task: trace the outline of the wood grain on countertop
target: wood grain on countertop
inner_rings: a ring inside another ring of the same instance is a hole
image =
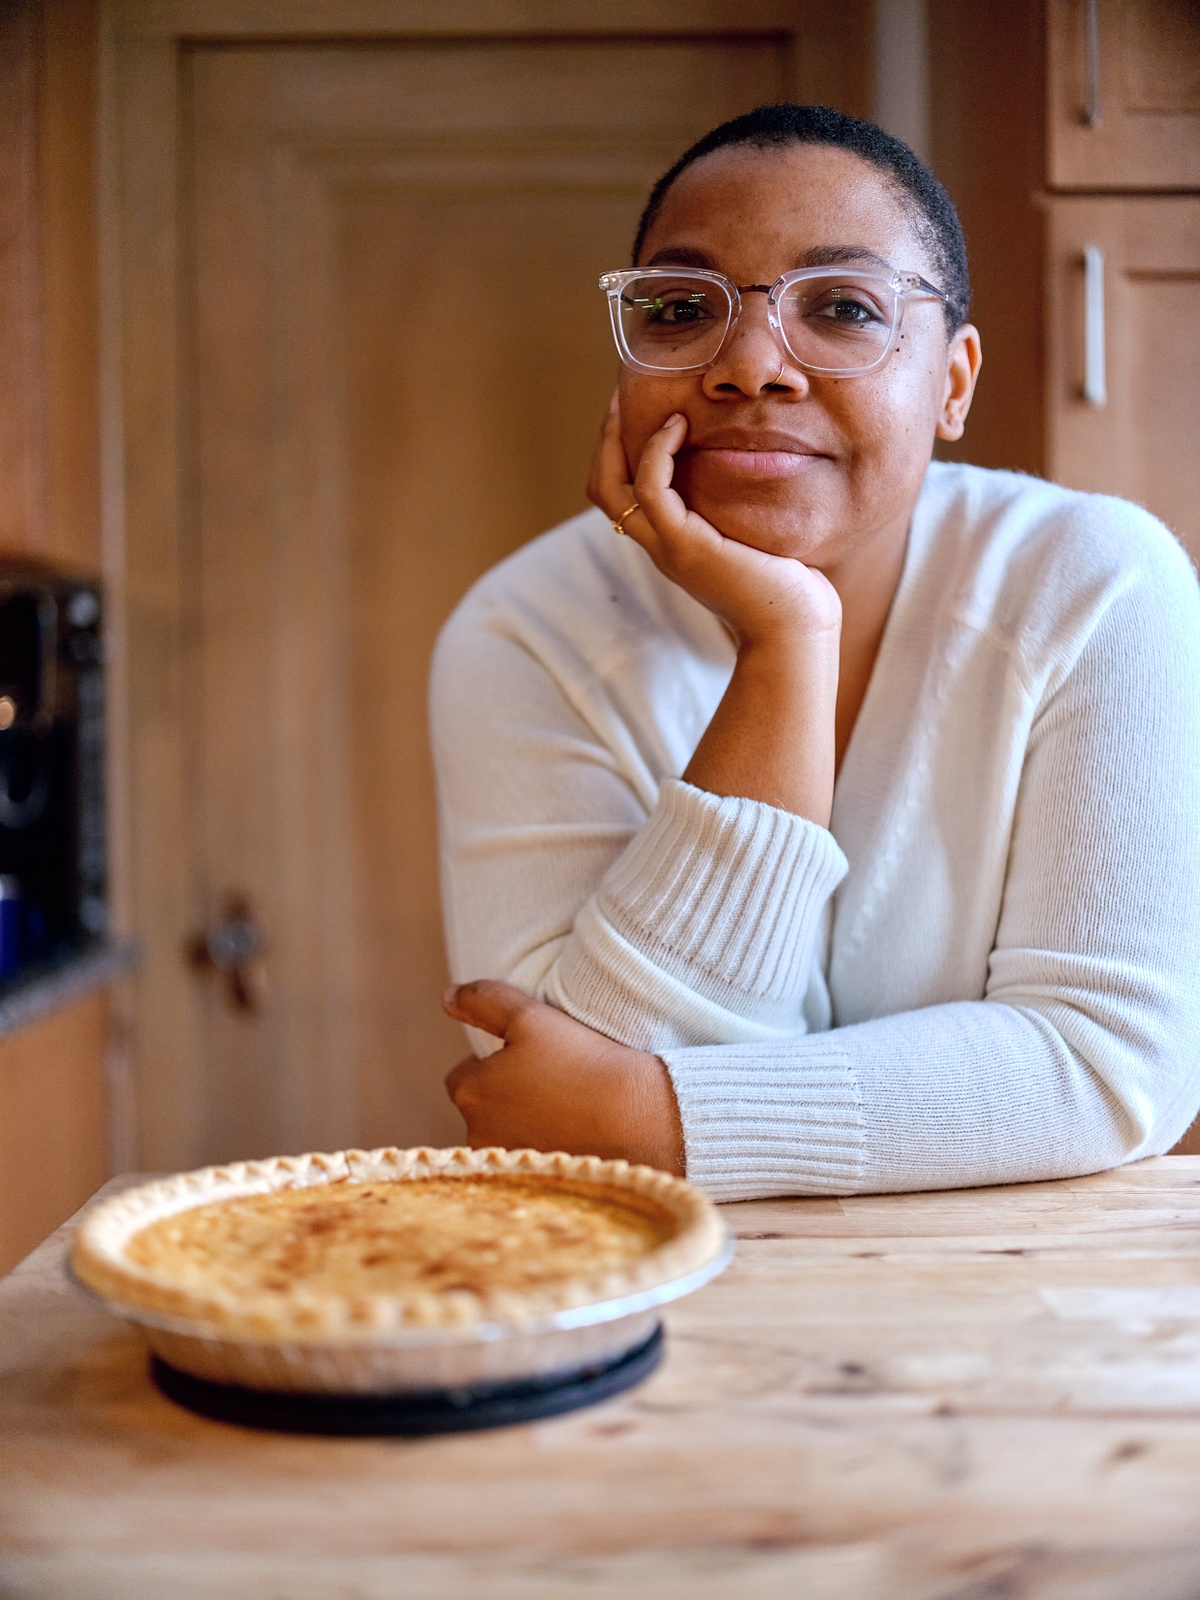
[[[667,1361],[645,1385],[605,1405],[531,1426],[440,1439],[335,1441],[265,1435],[205,1421],[171,1405],[150,1386],[138,1336],[85,1299],[63,1274],[70,1223],[0,1284],[0,1595],[41,1600],[395,1600],[560,1600],[767,1600],[1195,1600],[1200,1593],[1200,1157],[1164,1157],[1084,1180],[922,1195],[752,1202],[724,1208],[740,1242],[735,1265],[717,1282],[670,1310]]]

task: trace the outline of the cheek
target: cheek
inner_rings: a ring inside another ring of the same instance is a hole
[[[618,386],[620,403],[622,439],[631,474],[635,473],[643,451],[650,437],[661,428],[671,413],[688,410],[687,401],[695,386],[691,375],[678,377],[652,377],[623,367]]]
[[[940,410],[947,372],[947,351],[941,341],[920,337],[910,341],[904,336],[895,357],[885,373],[893,383],[897,403],[902,404],[921,426],[934,426]]]
[[[909,456],[915,469],[924,472],[937,420],[938,375],[919,352],[902,344],[896,355],[874,381],[865,381],[860,389],[853,386],[853,380],[847,380],[840,395],[846,436],[853,441],[854,453],[861,462],[875,460],[892,468]]]

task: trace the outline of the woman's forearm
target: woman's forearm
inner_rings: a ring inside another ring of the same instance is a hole
[[[762,801],[826,828],[830,822],[835,774],[835,726],[839,663],[839,639],[835,630],[808,637],[742,644],[731,681],[683,775],[687,782],[712,794]]]
[[[786,1194],[895,1192],[1053,1179],[1093,1172],[1169,1149],[1187,1128],[1196,1104],[1180,1094],[1179,1047],[1194,1035],[1197,1007],[1183,999],[1165,1030],[1168,1049],[1148,1051],[1143,997],[1086,996],[1088,1010],[1105,1025],[1086,1029],[1071,1004],[1043,996],[1025,1005],[986,1001],[953,1001],[790,1040],[661,1051],[671,1075],[685,1134],[687,1173],[722,1201]]]
[[[720,796],[762,801],[826,828],[830,816],[836,760],[836,726],[842,608],[839,592],[824,574],[800,561],[727,536],[694,512],[673,487],[675,453],[683,446],[688,430],[682,414],[671,415],[645,446],[634,480],[630,482],[615,403],[607,420],[589,488],[591,498],[619,520],[613,524],[639,544],[665,577],[720,617],[739,648],[733,677],[683,776],[696,787]]]

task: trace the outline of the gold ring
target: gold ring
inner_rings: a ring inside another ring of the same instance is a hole
[[[624,535],[625,530],[623,525],[627,518],[635,512],[641,509],[640,504],[635,501],[612,524],[614,530],[617,534]]]

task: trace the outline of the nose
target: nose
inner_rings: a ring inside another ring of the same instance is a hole
[[[779,334],[772,326],[768,309],[767,290],[756,285],[740,291],[742,298],[740,314],[713,363],[703,375],[702,383],[706,394],[713,398],[736,395],[755,397],[764,392],[807,392],[808,377],[797,369]]]

